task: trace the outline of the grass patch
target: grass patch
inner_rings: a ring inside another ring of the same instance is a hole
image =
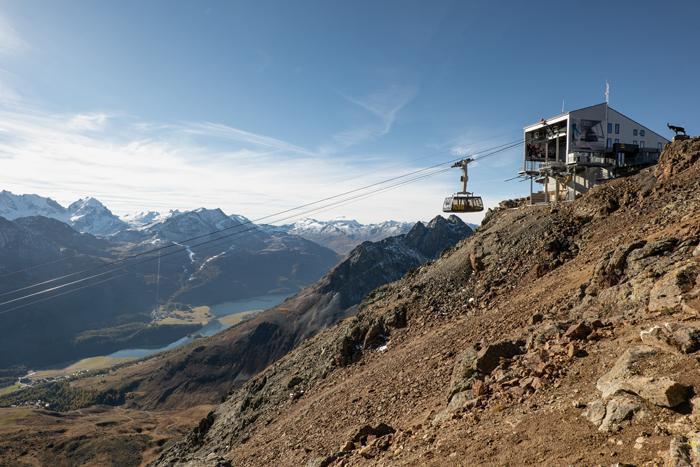
[[[192,324],[198,322],[203,326],[209,322],[206,320],[202,321],[191,319],[187,319],[169,317],[158,321],[157,323],[161,325],[186,324]]]
[[[196,307],[182,310],[178,309],[168,310],[169,316],[156,322],[158,324],[170,325],[171,324],[186,324],[201,323],[203,326],[215,317],[209,313],[211,307],[205,306]]]
[[[258,313],[263,310],[252,310],[233,314],[218,318],[219,322],[220,322],[224,325],[228,326],[232,326],[239,323],[245,319],[249,315]]]
[[[0,389],[0,396],[19,390],[21,386],[17,383],[16,384]]]
[[[112,366],[122,362],[126,359],[116,358],[111,358],[104,356],[100,356],[83,359],[65,368],[49,370],[44,370],[37,372],[28,378],[33,380],[42,379],[49,377],[66,376],[70,376],[81,371],[90,370],[94,370]],[[0,396],[4,393],[0,392]]]

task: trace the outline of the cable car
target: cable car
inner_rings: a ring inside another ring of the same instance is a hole
[[[462,167],[463,171],[462,181],[463,183],[463,189],[461,192],[455,193],[451,196],[446,198],[443,205],[443,212],[467,213],[472,212],[478,212],[483,211],[483,203],[481,197],[475,195],[471,192],[467,192],[466,189],[468,179],[467,170],[467,164],[473,161],[473,159],[466,159],[452,165],[452,167]]]

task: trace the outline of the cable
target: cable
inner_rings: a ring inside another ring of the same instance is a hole
[[[334,199],[353,193],[359,192],[370,188],[376,186],[441,166],[448,163],[452,163],[462,159],[461,157],[429,167],[420,169],[415,171],[342,193],[288,209],[286,210],[242,223],[240,225],[254,224],[267,219],[326,201]],[[54,282],[87,272],[120,263],[159,251],[173,248],[176,244],[172,244],[115,260],[104,264],[69,274],[18,289],[0,294],[0,297]],[[186,243],[229,230],[239,227],[239,225],[235,225],[230,227],[216,231],[204,234],[181,241],[178,243]],[[480,160],[494,154],[509,148],[513,146],[509,146],[503,149],[500,149],[488,155],[479,157],[475,157],[475,161]],[[512,145],[514,143],[506,143],[496,148],[508,145]],[[522,140],[517,140],[516,145],[522,144]],[[15,272],[16,273],[22,272],[27,269]]]
[[[454,162],[460,158],[418,170],[382,181],[289,209],[251,221],[239,224],[178,242],[179,244],[183,244],[209,236],[283,214],[359,192],[390,182],[398,180],[440,167],[446,163]],[[180,245],[173,243],[169,245],[119,259],[108,263],[72,273],[56,278],[1,294],[3,296],[54,282],[105,267],[111,266]],[[337,203],[305,211],[304,215],[322,209],[326,210],[341,205],[357,201],[366,197],[438,174],[448,170],[448,167],[436,171],[396,183],[387,187],[383,187],[361,194],[355,198],[341,200]],[[134,267],[153,260],[155,258],[149,258],[142,261],[117,268],[64,284],[0,303],[0,306],[12,303],[63,288],[121,270]],[[475,156],[474,160],[481,160],[522,144],[522,139],[496,146],[491,153]],[[187,250],[191,250],[202,245],[220,241],[228,237],[241,234],[260,227],[254,224],[252,228],[191,246],[187,246],[166,254],[167,256]],[[273,222],[279,222],[290,217],[296,217],[296,214],[286,218],[278,219]],[[71,291],[67,291],[53,296],[59,296]],[[23,269],[23,271],[34,268],[39,266]],[[73,290],[81,290],[84,286]],[[4,313],[12,310],[6,310],[0,313]],[[109,280],[108,278],[98,283]]]
[[[127,265],[83,278],[64,284],[26,295],[0,303],[0,306],[2,306],[54,291],[122,270],[135,267],[142,264],[158,259],[155,257],[142,260],[136,263]],[[448,170],[448,168],[444,168],[436,171],[396,183],[387,187],[382,187],[354,198],[342,200],[341,205],[357,201],[366,197],[372,196],[378,193],[433,176]],[[219,242],[229,237],[236,236],[260,228],[259,226],[254,226],[246,230],[232,233],[224,237],[214,239],[194,245],[190,246],[185,245],[184,247],[160,256],[168,256],[188,250],[192,250],[194,253],[194,248],[215,242]],[[0,312],[2,314],[26,306],[46,300],[42,299]],[[330,205],[324,206],[306,211],[305,214],[323,209],[329,209],[338,205],[337,203]],[[110,277],[96,283],[101,283],[110,280]],[[68,291],[53,296],[59,296],[69,292]],[[71,290],[81,290],[86,286]],[[84,271],[93,270],[97,268],[90,268]],[[150,251],[152,252],[162,250],[160,249]],[[115,278],[120,277],[125,274],[114,277]],[[238,227],[244,224],[241,224],[234,227]],[[61,277],[64,278],[68,277],[69,275]],[[51,282],[46,280],[44,283]],[[110,265],[117,263],[113,262]]]
[[[432,157],[452,151],[452,149],[446,149],[448,150],[441,151],[425,156],[417,158],[398,164],[384,168],[358,175],[357,176],[340,180],[340,182],[345,182],[383,171],[402,166],[412,162],[414,162]],[[290,196],[306,193],[319,189],[334,185],[339,182],[335,182],[310,189],[290,194]],[[495,136],[473,143],[475,145],[497,138],[521,131],[522,130],[516,130],[514,131]],[[272,202],[280,200],[285,198],[277,198],[263,203],[255,204],[255,206],[262,206],[271,204]]]

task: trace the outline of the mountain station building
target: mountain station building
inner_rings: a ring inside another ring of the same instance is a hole
[[[530,178],[530,203],[573,200],[602,182],[630,172],[634,172],[656,163],[664,145],[670,141],[609,107],[606,103],[596,105],[565,113],[524,128],[524,153],[523,166],[519,170],[519,174]],[[543,184],[543,191],[533,193],[533,181]]]

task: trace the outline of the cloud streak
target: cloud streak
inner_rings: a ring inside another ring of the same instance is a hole
[[[24,51],[29,48],[28,44],[19,37],[10,23],[4,17],[0,16],[0,55],[14,55]]]
[[[313,190],[342,172],[346,176],[355,174],[357,170],[329,161],[320,160],[314,153],[299,146],[271,137],[213,123],[181,123],[175,124],[141,121],[125,115],[104,112],[84,113],[50,113],[35,109],[31,111],[1,109],[0,114],[0,159],[3,164],[2,188],[19,194],[34,193],[51,197],[65,205],[87,195],[97,197],[118,215],[137,210],[190,209],[201,207],[220,207],[226,212],[248,215],[253,218],[265,213],[307,202],[314,197]],[[289,193],[299,194],[291,200]],[[342,183],[334,187],[342,190]]]
[[[414,98],[418,91],[417,86],[403,86],[396,84],[390,84],[384,88],[373,92],[363,97],[351,97],[343,94],[344,98],[366,110],[380,121],[352,127],[333,135],[333,139],[340,143],[342,150],[365,141],[373,141],[388,133],[396,119],[398,112]],[[334,149],[326,147],[320,151],[324,152],[330,152]]]

